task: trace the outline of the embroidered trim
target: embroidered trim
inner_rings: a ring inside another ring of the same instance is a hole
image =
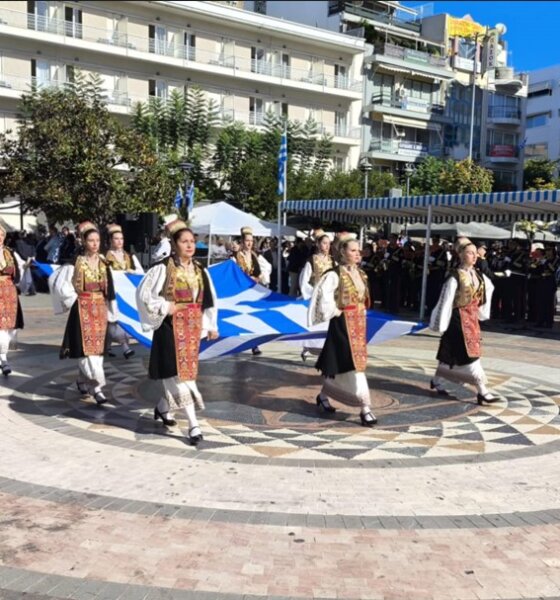
[[[85,356],[102,356],[104,352],[108,318],[107,317],[107,306],[104,296],[100,293],[83,293],[78,295],[78,305],[81,330],[83,351]]]
[[[192,381],[196,380],[198,372],[199,349],[200,345],[200,338],[202,327],[202,313],[200,304],[189,304],[178,309],[173,316],[173,328],[176,354],[177,376],[182,381]]]
[[[365,372],[367,365],[366,319],[366,309],[364,304],[360,304],[356,306],[346,308],[343,313],[346,325],[355,370],[361,372]]]
[[[0,277],[0,330],[10,330],[15,328],[17,319],[18,300],[17,299],[17,291],[15,286],[10,278]]]

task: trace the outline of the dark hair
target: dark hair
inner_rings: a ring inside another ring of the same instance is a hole
[[[330,242],[330,236],[329,238],[328,234],[323,234],[316,239],[316,244],[318,245],[325,239],[323,238],[328,238]]]
[[[357,239],[351,238],[346,240],[345,240],[341,243],[340,247],[340,251],[341,253],[345,251],[350,243],[355,243],[359,244],[359,242]]]
[[[83,234],[83,238],[85,242],[92,233],[97,233],[99,236],[99,232],[97,229],[93,228],[89,229]]]
[[[176,245],[182,233],[187,232],[191,233],[191,236],[192,234],[194,239],[194,234],[192,230],[190,228],[186,227],[180,229],[176,232],[172,234],[172,240]]]

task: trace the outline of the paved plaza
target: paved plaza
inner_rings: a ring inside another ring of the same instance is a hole
[[[146,378],[148,352],[140,347],[134,359],[113,358],[106,361],[108,404],[101,408],[80,399],[75,388],[76,362],[57,358],[66,316],[53,317],[47,295],[22,299],[27,324],[11,357],[14,375],[0,382],[0,600],[141,599],[260,600],[265,598],[376,599],[504,599],[560,597],[560,332],[486,331],[484,365],[499,403],[480,408],[471,390],[450,385],[451,398],[436,397],[429,390],[438,338],[427,331],[370,348],[368,375],[379,425],[373,429],[361,428],[357,413],[339,405],[335,415],[319,416],[314,403],[321,382],[311,360],[304,364],[296,347],[276,343],[264,346],[260,358],[247,353],[219,361],[202,363],[199,384],[207,405],[200,422],[206,438],[197,449],[185,442],[180,426],[167,429],[152,419],[160,385]]]

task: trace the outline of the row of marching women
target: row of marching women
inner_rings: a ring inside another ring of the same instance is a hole
[[[200,340],[218,338],[218,302],[210,274],[194,259],[195,237],[184,221],[177,219],[165,226],[171,242],[171,254],[149,269],[137,287],[136,300],[142,328],[153,333],[149,364],[149,378],[161,381],[162,393],[154,407],[154,418],[167,427],[175,426],[177,414],[188,422],[187,438],[195,445],[204,437],[196,412],[204,409],[204,401],[197,385]],[[334,401],[357,408],[362,426],[371,427],[376,424],[367,377],[367,311],[372,302],[367,274],[360,268],[361,254],[358,240],[348,237],[337,240],[337,262],[331,258],[328,238],[322,233],[317,238],[316,251],[304,267],[300,284],[309,298],[308,317],[310,328],[328,322],[326,338],[319,352],[315,367],[323,375],[323,384],[316,398],[317,410],[326,414],[335,412]],[[141,272],[140,264],[122,249],[122,231],[116,225],[108,228],[110,250],[104,255],[100,253],[101,233],[93,223],[85,222],[78,226],[83,250],[72,265],[64,265],[50,277],[51,289],[58,311],[69,311],[60,357],[78,360],[76,387],[79,394],[92,397],[99,406],[106,403],[103,360],[108,335],[121,344],[125,358],[132,356],[126,335],[117,323],[116,297],[113,277],[114,271]],[[476,268],[477,253],[474,245],[464,239],[455,247],[459,262],[444,282],[442,292],[432,314],[431,328],[442,333],[437,357],[438,366],[431,383],[432,391],[441,396],[449,395],[445,381],[469,383],[475,387],[478,404],[496,401],[488,389],[480,358],[482,353],[479,321],[488,318],[493,288],[491,281]],[[2,366],[7,366],[7,343],[23,322],[15,285],[17,281],[17,265],[10,251],[3,247],[3,238],[0,234],[0,291],[1,297],[0,334]],[[245,245],[237,259],[257,284],[258,265],[251,251],[251,232],[243,231]]]

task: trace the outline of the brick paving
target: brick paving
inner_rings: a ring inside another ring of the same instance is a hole
[[[158,391],[145,377],[146,352],[140,349],[134,361],[114,360],[108,365],[110,405],[102,410],[79,400],[72,388],[76,364],[56,358],[65,318],[51,316],[46,296],[23,299],[27,325],[12,356],[14,375],[0,385],[2,457],[0,464],[0,600],[167,598],[209,600],[305,598],[344,599],[550,599],[560,597],[560,472],[558,468],[560,385],[557,335],[525,337],[514,331],[486,333],[486,368],[501,405],[481,409],[472,403],[472,393],[457,387],[454,402],[438,403],[426,392],[438,338],[423,333],[373,348],[368,372],[380,418],[380,428],[365,432],[341,406],[337,419],[319,418],[311,405],[319,382],[313,370],[297,361],[297,351],[275,343],[266,347],[262,360],[243,355],[203,366],[201,381],[208,409],[201,415],[208,445],[197,450],[185,444],[179,427],[166,431],[149,420]]]

